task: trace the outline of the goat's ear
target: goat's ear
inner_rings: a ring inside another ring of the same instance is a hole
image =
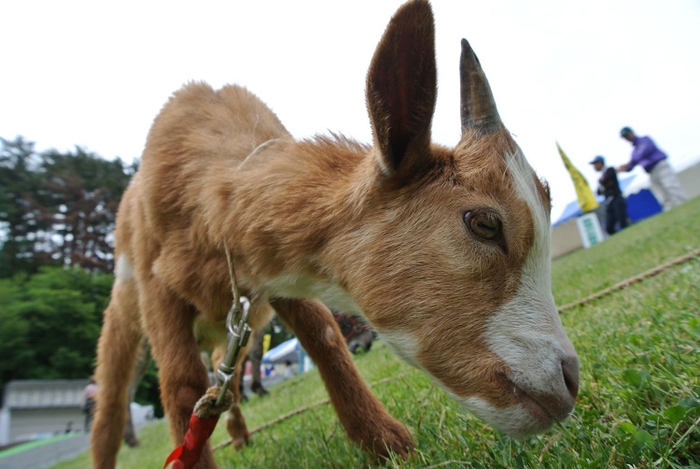
[[[388,176],[408,176],[424,164],[429,150],[431,123],[436,101],[437,87],[433,13],[427,0],[413,0],[403,5],[392,18],[374,54],[367,76],[366,99],[372,126],[376,157],[383,173]]]

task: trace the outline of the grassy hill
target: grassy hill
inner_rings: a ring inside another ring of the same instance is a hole
[[[581,358],[581,387],[574,417],[545,434],[516,441],[492,430],[462,410],[431,383],[427,377],[396,359],[380,341],[367,355],[357,357],[357,365],[367,382],[378,382],[372,388],[393,416],[404,422],[414,436],[417,451],[411,461],[391,460],[386,467],[409,468],[513,468],[517,467],[574,468],[602,468],[606,467],[663,468],[700,467],[700,260],[696,258],[627,288],[563,313],[561,318]],[[560,305],[574,301],[700,247],[700,197],[672,211],[637,224],[597,246],[576,252],[553,263],[554,296]],[[255,434],[252,445],[239,452],[227,447],[214,453],[222,468],[349,468],[372,467],[376,464],[347,440],[329,405],[320,405]],[[317,372],[312,372],[273,387],[268,398],[253,397],[243,408],[250,430],[289,411],[321,401],[327,397]],[[160,468],[172,448],[164,422],[144,427],[139,435],[143,444],[139,449],[122,448],[119,457],[119,468]],[[89,455],[55,466],[60,469],[89,468]],[[211,439],[215,445],[228,437],[221,423]]]

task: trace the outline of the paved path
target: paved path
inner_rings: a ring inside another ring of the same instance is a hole
[[[24,451],[8,456],[2,457],[0,452],[0,469],[47,469],[63,461],[73,458],[89,449],[90,438],[90,434],[79,434],[77,435],[33,447]],[[269,388],[284,379],[280,376],[273,377],[262,377],[262,383],[264,387]],[[248,387],[246,391],[250,396],[252,393]]]
[[[89,448],[89,434],[81,434],[45,444],[8,456],[0,458],[0,469],[45,469],[65,460],[70,459],[85,451]]]

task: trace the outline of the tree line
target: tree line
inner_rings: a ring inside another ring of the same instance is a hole
[[[100,333],[103,312],[108,303],[113,277],[113,234],[117,209],[122,195],[138,166],[138,162],[126,163],[118,158],[110,161],[79,147],[67,152],[52,150],[37,152],[34,143],[19,136],[12,140],[0,138],[0,394],[8,382],[15,379],[73,379],[90,377],[94,369],[97,342]],[[139,390],[140,402],[158,404],[157,374],[153,366]]]
[[[139,163],[127,164],[118,158],[110,162],[77,146],[74,151],[63,153],[53,150],[37,152],[34,143],[17,136],[13,141],[0,138],[0,236],[3,241],[0,251],[0,278],[12,277],[20,272],[35,274],[42,266],[77,266],[89,271],[111,273],[113,269],[112,236],[117,208],[122,195]]]
[[[127,163],[118,158],[110,161],[79,147],[67,152],[52,150],[37,152],[34,142],[18,136],[11,141],[0,137],[0,397],[8,381],[19,379],[74,379],[90,377],[94,371],[97,341],[101,330],[103,312],[109,302],[114,270],[113,234],[118,206],[124,191],[138,168],[138,162]],[[154,405],[158,416],[162,415],[156,366],[152,362],[136,394],[137,402]],[[275,318],[271,348],[292,335]]]

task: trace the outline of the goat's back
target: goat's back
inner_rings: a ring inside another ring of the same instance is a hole
[[[208,187],[222,175],[234,169],[261,144],[272,139],[292,140],[292,136],[268,106],[245,88],[235,85],[229,85],[217,90],[204,83],[190,83],[174,93],[156,118],[149,133],[139,172],[139,183],[143,185],[141,193],[153,229],[168,231],[169,220],[174,220],[183,216],[187,218],[202,209],[202,196]]]

